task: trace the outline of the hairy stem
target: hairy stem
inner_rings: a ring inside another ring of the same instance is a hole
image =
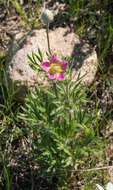
[[[47,38],[48,50],[51,56],[50,44],[49,37],[49,22],[48,24],[47,22],[46,29]]]
[[[56,84],[57,83],[53,82],[53,87],[56,97],[57,98],[58,98],[58,94]]]

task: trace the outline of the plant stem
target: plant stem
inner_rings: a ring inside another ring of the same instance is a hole
[[[53,82],[53,87],[57,100],[58,98],[58,94],[56,84],[57,83]]]
[[[50,44],[49,37],[49,22],[48,24],[47,22],[46,29],[47,38],[48,50],[51,56]]]

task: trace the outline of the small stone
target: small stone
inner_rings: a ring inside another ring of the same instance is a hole
[[[48,48],[45,29],[40,29],[42,30],[36,30],[25,33],[27,34],[19,33],[19,34],[15,36],[15,39],[9,49],[9,55],[6,64],[6,74],[9,86],[10,84],[14,83],[16,89],[19,89],[19,92],[17,96],[17,100],[22,99],[24,99],[26,93],[26,89],[27,85],[33,89],[34,85],[41,86],[47,85],[47,80],[45,80],[42,74],[43,73],[38,73],[31,69],[28,62],[29,62],[27,55],[28,55],[32,56],[32,52],[37,53],[39,47],[42,52],[44,61],[48,60],[46,53],[48,50]],[[83,77],[83,82],[85,82],[85,84],[89,84],[94,80],[97,69],[98,64],[97,61],[97,55],[94,49],[91,48],[88,44],[81,42],[78,36],[71,32],[69,34],[68,29],[69,28],[63,28],[59,27],[53,31],[50,31],[49,35],[50,37],[50,41],[52,53],[59,59],[60,59],[67,56],[72,57],[73,61],[73,65],[74,69],[73,74],[73,80],[77,80],[76,79],[80,71],[80,75],[82,76],[86,74],[84,78]]]

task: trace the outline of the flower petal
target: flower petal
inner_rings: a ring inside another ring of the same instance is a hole
[[[55,79],[56,77],[56,76],[51,74],[48,72],[47,71],[47,75],[49,79]]]
[[[63,70],[64,72],[66,70],[69,64],[68,62],[63,61],[60,63]]]
[[[59,80],[64,80],[64,74],[62,72],[55,77]]]
[[[60,63],[60,61],[56,59],[56,58],[53,54],[50,58],[50,63]]]
[[[42,63],[41,64],[42,68],[46,71],[50,70],[49,69],[48,67],[50,66],[50,62],[44,62]]]

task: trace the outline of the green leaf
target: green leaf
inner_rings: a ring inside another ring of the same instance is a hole
[[[52,113],[51,111],[50,116],[53,116],[55,113],[57,116],[58,113],[63,111],[64,109],[64,105],[61,106],[56,109],[52,110]]]
[[[28,22],[28,20],[26,15],[23,11],[20,5],[17,0],[10,0],[10,1],[16,9],[17,13],[18,12],[22,19],[25,23],[26,25]]]
[[[41,51],[38,47],[38,54],[39,52],[41,62],[43,62],[43,56]]]

